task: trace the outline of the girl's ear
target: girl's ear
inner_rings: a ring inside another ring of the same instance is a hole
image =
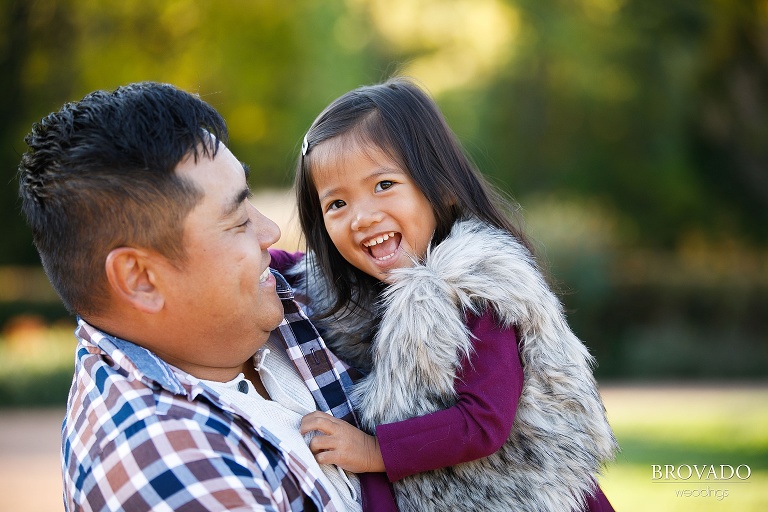
[[[148,313],[158,313],[164,305],[164,297],[161,290],[157,285],[156,273],[157,271],[155,259],[147,251],[130,247],[121,247],[113,250],[106,256],[105,269],[109,285],[116,300],[121,301],[140,311]]]

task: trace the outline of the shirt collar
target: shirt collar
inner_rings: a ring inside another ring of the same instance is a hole
[[[83,342],[95,346],[108,356],[119,366],[125,370],[134,373],[137,378],[150,385],[156,384],[161,386],[174,394],[187,395],[187,390],[172,367],[152,352],[145,348],[128,341],[103,332],[89,324],[83,319],[78,317],[78,325],[74,334]]]
[[[120,366],[129,371],[135,372],[137,378],[149,384],[154,383],[173,393],[187,396],[190,392],[193,398],[199,391],[197,387],[199,380],[193,376],[173,367],[149,350],[131,342],[103,332],[89,324],[78,316],[78,325],[74,334],[80,339],[96,346],[105,353]],[[293,290],[283,276],[274,269],[269,269],[276,280],[276,291],[281,300],[294,300]]]
[[[270,268],[270,271],[275,278],[277,283],[276,286],[277,294],[281,300],[290,300],[294,299],[294,294],[293,290],[286,280],[279,272],[274,269]]]

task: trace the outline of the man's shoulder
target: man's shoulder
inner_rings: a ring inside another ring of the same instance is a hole
[[[91,443],[102,445],[106,440],[113,440],[119,432],[137,428],[137,424],[146,423],[147,418],[157,421],[163,416],[160,410],[163,406],[174,414],[184,409],[184,404],[173,397],[162,397],[163,390],[151,386],[125,368],[116,365],[109,355],[88,350],[80,346],[64,424],[63,434],[65,438],[79,438],[81,443],[85,443],[85,438],[89,438]]]
[[[80,346],[64,425],[86,423],[96,436],[114,437],[113,431],[145,429],[152,423],[156,429],[173,428],[178,428],[177,423],[189,421],[189,429],[228,432],[219,425],[234,422],[232,415],[223,410],[213,397],[198,397],[199,391],[185,385],[174,391],[148,379],[135,368],[117,365],[109,354],[87,350]]]
[[[276,510],[279,502],[303,503],[302,478],[312,477],[304,473],[294,474],[297,462],[289,463],[276,438],[267,432],[262,432],[215,400],[216,396],[205,391],[199,394],[175,394],[159,386],[149,386],[118,367],[111,366],[102,357],[102,361],[86,361],[91,372],[79,367],[74,383],[63,428],[63,477],[65,500],[75,510],[78,503],[105,503],[131,495],[133,499],[149,499],[147,506],[169,500],[180,503],[195,504],[198,509],[223,497],[228,500],[213,508],[225,509],[233,503],[243,510],[255,509]],[[85,359],[99,356],[89,353]],[[219,493],[228,488],[226,497]]]
[[[76,482],[91,478],[91,474],[105,474],[122,464],[121,459],[130,454],[137,468],[162,467],[179,458],[187,461],[238,460],[252,471],[258,471],[255,456],[263,450],[262,440],[242,422],[224,410],[212,400],[201,397],[190,399],[187,395],[175,394],[159,386],[149,385],[123,368],[109,364],[109,359],[102,354],[88,353],[79,356],[62,431],[62,452],[66,482],[77,488]]]
[[[121,443],[136,444],[138,440],[153,436],[165,436],[167,431],[197,431],[213,435],[218,434],[236,440],[243,437],[253,437],[250,426],[242,422],[231,410],[224,406],[217,394],[201,385],[197,379],[172,367],[147,349],[127,341],[105,334],[81,321],[77,333],[79,340],[74,377],[69,398],[63,433],[64,437],[79,441],[75,445],[84,446],[83,440],[89,438],[89,446],[101,448],[108,443]]]
[[[194,504],[200,509],[207,500],[217,504],[217,491],[226,486],[235,501],[245,510],[262,503],[271,503],[273,495],[279,497],[285,494],[281,486],[294,485],[279,451],[263,439],[241,419],[229,413],[208,397],[189,398],[160,387],[153,387],[103,362],[91,364],[92,373],[80,369],[75,379],[63,427],[62,454],[65,500],[75,510],[78,503],[104,503],[130,496],[132,500],[149,500],[136,509],[150,509],[153,505],[171,500],[183,504]]]

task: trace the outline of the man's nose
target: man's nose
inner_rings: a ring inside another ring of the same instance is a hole
[[[281,236],[281,231],[278,225],[272,220],[265,216],[254,207],[251,213],[256,229],[257,236],[261,247],[268,248],[277,242]]]

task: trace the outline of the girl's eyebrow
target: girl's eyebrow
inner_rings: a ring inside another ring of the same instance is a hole
[[[331,196],[335,195],[340,189],[342,187],[335,187],[329,190],[328,190],[323,194],[319,197],[319,200],[321,204],[325,199],[326,199]]]
[[[406,174],[401,170],[394,167],[380,167],[367,175],[360,181],[370,181],[371,179],[375,179],[382,175],[390,175],[395,174],[402,175]],[[343,184],[342,186],[332,188],[328,190],[323,194],[319,198],[321,203],[330,196],[334,195],[343,188]]]

